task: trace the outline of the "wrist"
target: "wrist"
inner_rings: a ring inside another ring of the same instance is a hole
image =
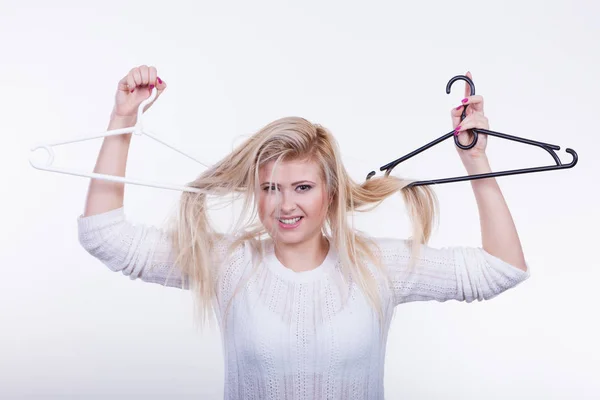
[[[135,126],[137,120],[137,116],[124,116],[118,115],[112,112],[110,116],[110,119],[107,130],[116,130],[130,127]],[[116,140],[120,141],[125,140],[128,144],[131,140],[132,136],[131,132],[118,135],[108,136],[104,140]]]
[[[492,172],[489,160],[485,154],[474,157],[471,156],[467,157],[463,157],[462,160],[468,174],[471,175],[479,174],[488,173]]]
[[[137,119],[137,115],[120,115],[116,114],[113,109],[110,115],[110,118],[108,130],[112,130],[130,127],[135,126]]]
[[[476,158],[471,158],[467,160],[463,160],[466,170],[468,175],[474,175],[487,174],[493,172],[486,154]],[[474,179],[470,181],[472,187],[476,193],[484,193],[481,191],[487,191],[487,189],[497,190],[497,183],[494,177],[491,178],[486,178]]]
[[[116,114],[113,110],[110,115],[110,121],[113,122],[113,121],[119,123],[132,124],[129,126],[133,126],[136,123],[137,119],[137,115],[120,115]]]

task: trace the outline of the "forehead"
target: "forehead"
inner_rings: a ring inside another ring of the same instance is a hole
[[[307,180],[313,181],[315,183],[320,181],[321,172],[319,164],[313,161],[301,160],[291,160],[287,161],[281,161],[275,167],[275,161],[271,161],[260,168],[259,173],[259,178],[261,183],[269,181],[271,178],[271,174],[274,173],[272,178],[274,182],[283,184]]]

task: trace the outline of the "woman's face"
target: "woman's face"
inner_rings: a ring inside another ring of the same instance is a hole
[[[276,237],[277,241],[287,244],[296,244],[309,240],[320,234],[327,213],[328,197],[325,183],[322,178],[320,166],[314,161],[290,160],[291,161],[280,161],[271,179],[274,161],[263,166],[259,171],[259,183],[260,187],[259,204],[259,218],[271,236]]]

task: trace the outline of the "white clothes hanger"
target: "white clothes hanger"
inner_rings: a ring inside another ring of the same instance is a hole
[[[97,133],[90,135],[86,135],[79,138],[49,143],[38,144],[32,147],[31,152],[34,152],[39,149],[45,149],[48,153],[48,157],[45,163],[40,163],[32,160],[30,153],[29,163],[36,169],[47,171],[105,180],[173,190],[185,191],[198,193],[203,191],[200,189],[186,186],[166,184],[110,175],[59,168],[52,166],[54,159],[54,154],[52,146],[56,146],[88,140],[103,137],[128,133],[132,133],[138,135],[145,135],[187,157],[208,168],[208,166],[195,158],[174,147],[157,138],[156,136],[145,129],[142,124],[142,119],[144,107],[149,103],[153,101],[157,94],[157,88],[153,88],[150,96],[139,105],[137,119],[135,126],[112,130],[101,133]]]

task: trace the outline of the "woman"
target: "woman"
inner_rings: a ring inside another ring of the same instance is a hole
[[[386,338],[395,305],[412,301],[467,301],[490,299],[530,277],[509,210],[494,178],[472,181],[481,219],[483,248],[452,248],[436,249],[426,246],[436,212],[436,198],[429,187],[406,187],[409,181],[390,176],[374,178],[359,184],[352,181],[341,162],[335,139],[325,128],[300,118],[290,117],[271,122],[189,185],[201,189],[201,193],[184,192],[172,226],[165,229],[130,224],[123,213],[123,183],[95,180],[90,183],[85,212],[78,219],[80,244],[112,270],[146,281],[194,290],[203,318],[215,311],[225,346],[225,399],[380,399],[384,397],[383,379]],[[403,195],[413,221],[413,235],[411,240],[372,238],[353,229],[348,214],[374,207],[389,196],[399,192]],[[142,66],[132,69],[119,83],[109,129],[135,125],[137,106],[148,97],[155,84],[159,95],[167,88],[154,67]],[[245,207],[233,234],[218,233],[211,227],[207,214],[207,196],[220,197],[233,194],[242,197]],[[105,137],[94,172],[124,176],[131,135]],[[469,143],[468,128],[489,129],[481,96],[470,96],[452,111],[452,122],[462,142]],[[468,151],[457,149],[469,174],[490,172],[485,152],[486,136],[480,135],[476,146]],[[468,103],[467,117],[460,122],[461,111]]]

